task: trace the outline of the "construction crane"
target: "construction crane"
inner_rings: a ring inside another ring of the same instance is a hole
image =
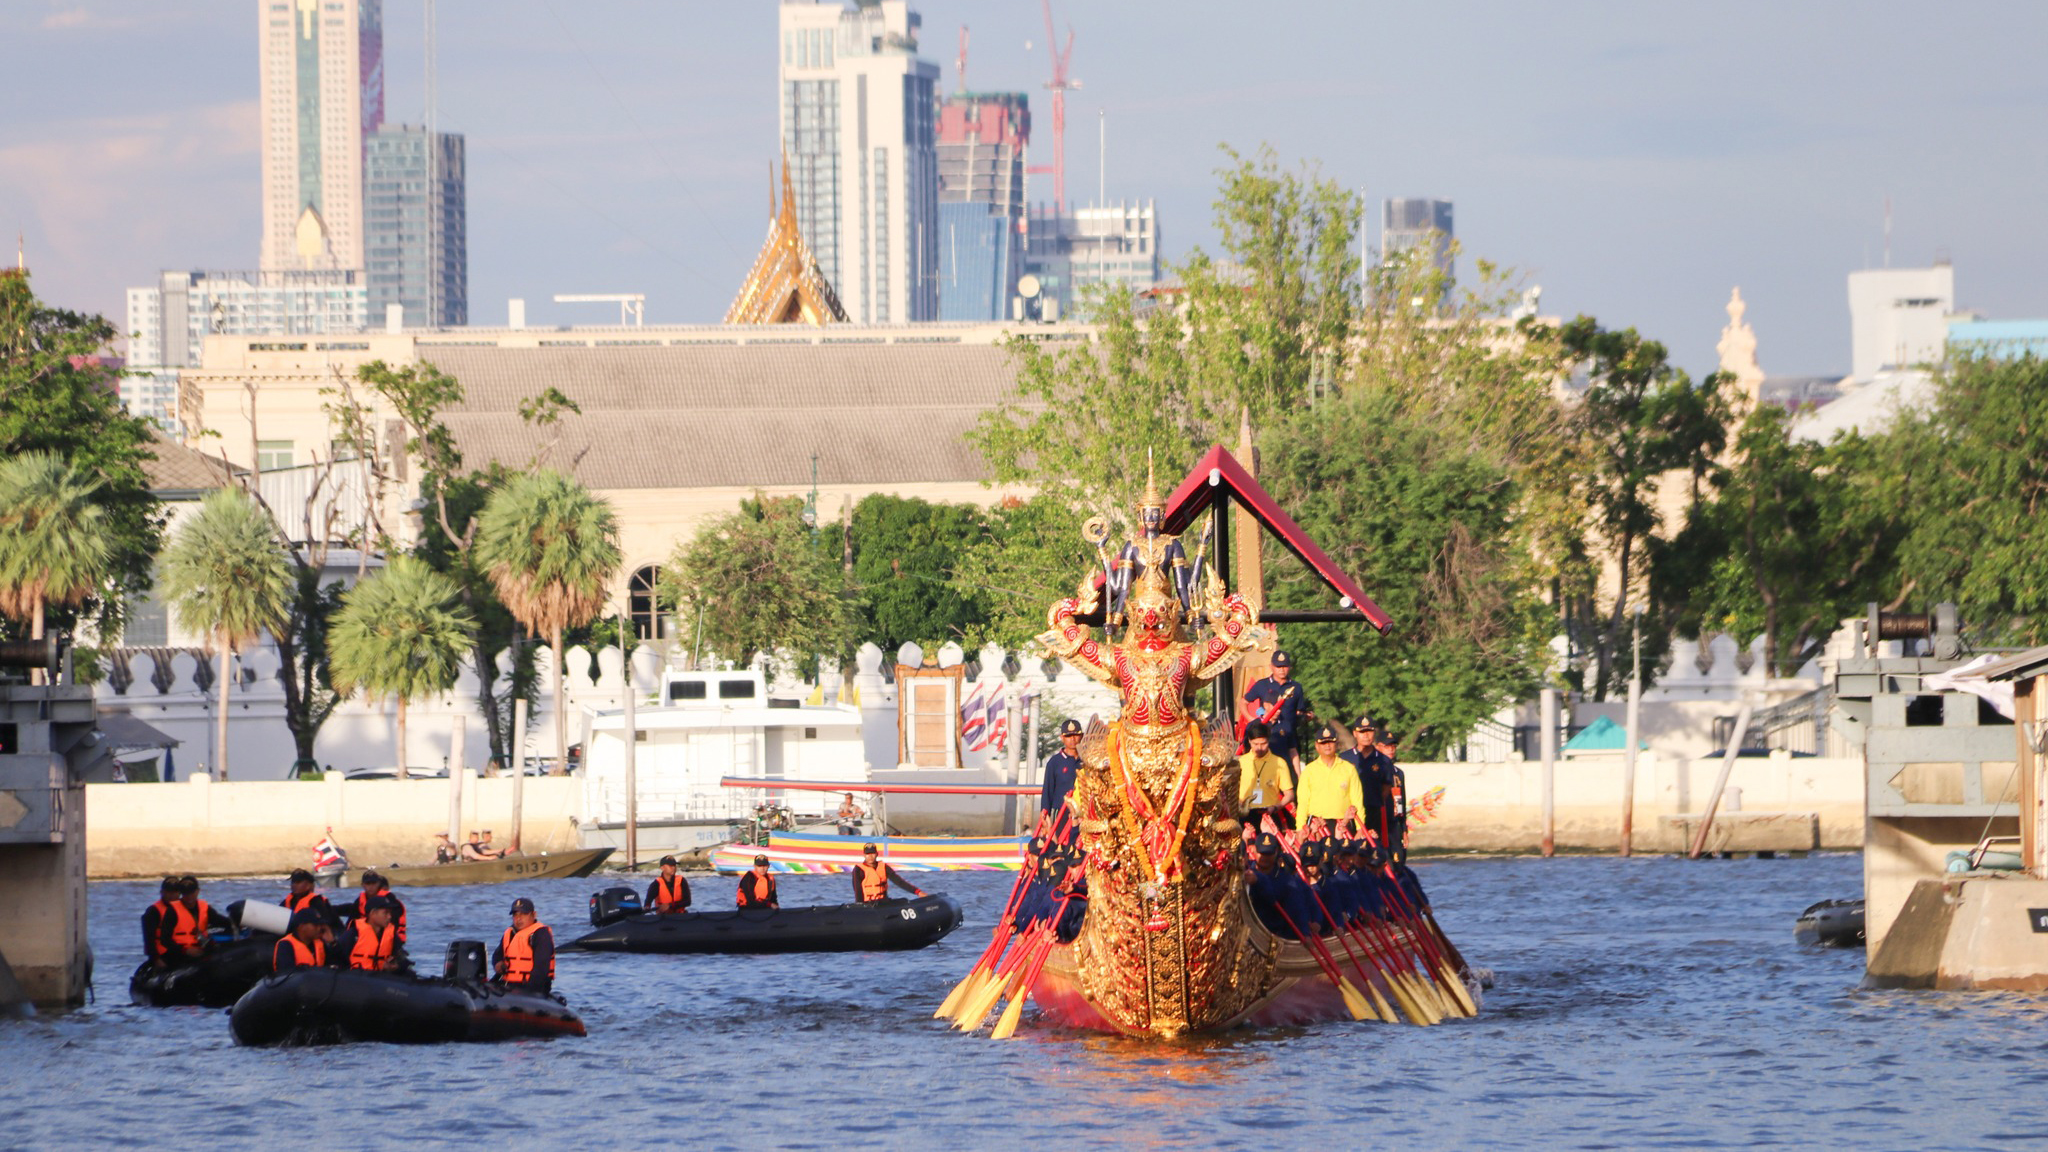
[[[964,95],[967,90],[965,82],[969,42],[969,27],[963,24],[960,29],[958,53],[956,61],[957,92]]]
[[[1053,74],[1046,86],[1052,93],[1053,137],[1053,164],[1029,167],[1027,173],[1039,174],[1050,173],[1054,176],[1056,212],[1065,213],[1064,171],[1065,92],[1082,88],[1082,82],[1071,77],[1068,72],[1074,40],[1074,33],[1070,25],[1065,46],[1059,47],[1049,0],[1042,0],[1048,36],[1048,47],[1052,57]]]

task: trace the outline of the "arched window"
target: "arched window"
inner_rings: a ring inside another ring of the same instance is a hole
[[[650,640],[659,638],[661,612],[657,596],[660,568],[649,564],[634,571],[629,578],[628,593],[628,614],[632,622],[637,640]]]

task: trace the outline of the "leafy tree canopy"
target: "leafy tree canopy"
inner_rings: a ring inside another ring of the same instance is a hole
[[[933,504],[919,499],[876,494],[865,497],[853,508],[849,530],[852,588],[859,597],[858,636],[892,653],[908,642],[966,641],[973,632],[985,626],[988,615],[985,591],[957,584],[953,578],[962,551],[984,535],[981,511],[969,505]]]
[[[691,540],[679,544],[663,571],[658,595],[664,604],[673,608],[686,635],[701,635],[704,648],[745,665],[759,655],[805,663],[819,654],[844,661],[855,643],[855,610],[836,552],[820,547],[803,519],[804,501],[798,497],[772,498],[758,495],[742,501],[739,511],[704,524]]]

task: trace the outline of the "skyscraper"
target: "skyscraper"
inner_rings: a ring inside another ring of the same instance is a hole
[[[959,94],[945,99],[940,107],[936,150],[939,182],[939,318],[945,320],[997,320],[1007,318],[1022,265],[1024,234],[1024,156],[1031,129],[1027,97],[1021,93]]]
[[[381,322],[390,303],[403,306],[403,323],[409,327],[461,326],[467,323],[466,287],[465,140],[460,134],[433,132],[421,127],[385,125],[367,140],[365,152],[365,226],[369,315]]]
[[[360,269],[364,267],[363,162],[365,141],[383,121],[381,0],[258,0],[262,133],[263,228],[260,266],[265,271],[296,269]]]
[[[938,187],[933,118],[938,67],[916,58],[920,19],[905,0],[867,0],[854,7],[837,0],[784,0],[779,9],[780,40],[779,93],[781,135],[795,190],[799,227],[852,321],[866,323],[932,320],[938,316]]]
[[[1060,214],[1053,205],[1041,205],[1029,213],[1024,269],[1039,280],[1042,316],[1045,304],[1052,304],[1054,315],[1072,315],[1095,285],[1105,292],[1125,287],[1138,294],[1156,286],[1161,277],[1160,230],[1155,203],[1147,202],[1076,208]]]
[[[1454,261],[1448,249],[1454,235],[1452,201],[1426,198],[1394,198],[1385,202],[1381,250],[1383,260],[1414,248],[1427,245],[1430,250],[1429,258],[1446,277],[1454,277]]]

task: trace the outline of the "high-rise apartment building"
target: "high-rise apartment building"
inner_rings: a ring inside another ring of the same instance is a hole
[[[1955,308],[1954,268],[1948,263],[1940,263],[1930,267],[1865,269],[1848,275],[1848,296],[1852,325],[1852,377],[1867,382],[1886,369],[1910,368],[1942,360]]]
[[[261,268],[268,272],[292,269],[360,269],[364,267],[363,168],[365,140],[383,123],[382,0],[258,0],[260,57],[261,169],[263,186]]]
[[[781,135],[795,190],[799,228],[852,321],[866,323],[932,320],[939,315],[937,164],[934,143],[936,66],[916,57],[920,18],[904,0],[868,0],[852,7],[839,0],[784,0],[779,9],[780,52],[779,93]]]
[[[1448,246],[1454,235],[1452,201],[1427,198],[1396,198],[1385,201],[1381,250],[1383,259],[1420,247],[1428,247],[1430,260],[1445,277],[1454,277],[1454,261]]]
[[[385,125],[367,140],[365,155],[365,254],[370,315],[382,321],[390,304],[401,305],[406,327],[447,327],[467,324],[466,218],[465,213],[465,141],[462,135],[427,131],[423,127]]]
[[[1042,316],[1045,303],[1054,306],[1053,316],[1070,314],[1093,286],[1124,287],[1140,293],[1157,285],[1161,277],[1160,234],[1155,203],[1078,208],[1063,214],[1047,205],[1029,211],[1024,269],[1039,280]]]
[[[164,271],[155,286],[127,290],[128,363],[139,369],[174,369],[199,367],[206,335],[326,335],[360,333],[368,324],[368,299],[362,273],[354,270],[279,271]]]
[[[1031,129],[1027,97],[1021,93],[960,93],[941,102],[937,129],[939,318],[945,320],[1007,319],[1022,265],[1024,238],[1024,159]]]

